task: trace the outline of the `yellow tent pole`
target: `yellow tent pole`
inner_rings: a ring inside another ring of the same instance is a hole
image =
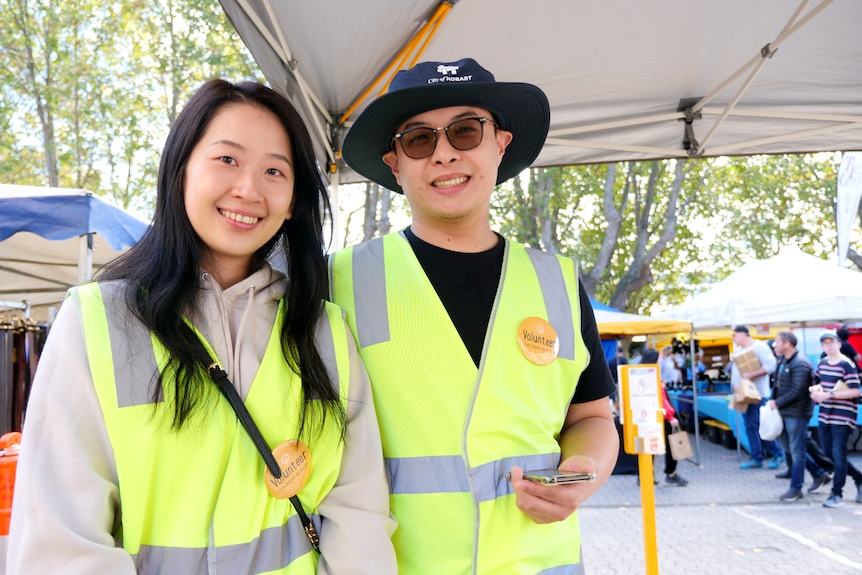
[[[405,63],[411,52],[418,43],[418,36],[414,36],[409,43],[398,55],[397,65],[395,68],[396,72],[405,69]],[[388,90],[392,80],[395,74],[392,74],[378,93],[378,97],[384,95]]]
[[[655,498],[653,480],[653,455],[639,453],[637,456],[640,484],[644,542],[646,575],[658,575],[657,535],[656,531],[655,508]],[[670,457],[669,452],[665,457]]]
[[[416,54],[410,65],[411,68],[417,63],[427,47],[430,41],[436,34],[437,29],[445,17],[451,9],[453,5],[447,2],[441,5],[441,9],[439,13],[439,17],[432,21],[433,25],[424,42]]]
[[[442,18],[454,6],[451,2],[444,0],[440,4],[432,16],[411,38],[408,42],[393,58],[387,66],[373,81],[351,104],[341,116],[339,123],[344,124],[348,118],[368,96],[379,82],[393,70],[397,71],[401,69],[405,60],[418,43],[418,39],[428,32],[428,36],[423,45],[422,51],[436,31]],[[387,91],[391,78],[382,89],[381,94]]]

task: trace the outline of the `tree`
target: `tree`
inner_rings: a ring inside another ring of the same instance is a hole
[[[494,199],[493,220],[502,233],[520,243],[572,256],[581,261],[582,279],[588,293],[625,311],[647,313],[655,306],[670,306],[724,278],[748,259],[761,259],[776,254],[782,245],[795,245],[819,257],[826,257],[835,250],[834,205],[837,157],[833,154],[785,156],[758,156],[677,161],[629,162],[604,165],[530,169],[525,175],[499,187]]]
[[[670,266],[666,249],[677,234],[677,220],[696,196],[697,183],[685,185],[691,168],[683,162],[658,162],[644,163],[626,162],[619,171],[616,164],[540,169],[531,168],[526,191],[519,179],[500,189],[494,203],[495,220],[502,232],[525,244],[576,257],[582,264],[584,285],[588,293],[624,310],[651,303],[650,299],[630,303],[632,296],[653,282],[653,269]],[[675,166],[669,174],[667,169],[669,165]]]
[[[337,248],[348,246],[390,233],[393,227],[399,228],[409,223],[409,207],[403,195],[391,191],[371,182],[360,184],[346,184],[339,188],[339,206],[333,206],[342,216],[339,225],[341,241]],[[353,224],[355,216],[361,216],[360,227],[358,231]]]
[[[33,117],[37,120],[43,149],[42,170],[49,185],[57,186],[59,182],[57,152],[55,139],[54,112],[58,99],[57,88],[55,84],[55,64],[64,58],[58,36],[59,16],[54,2],[47,2],[44,6],[33,8],[27,0],[3,0],[3,16],[8,25],[3,28],[2,44],[4,48],[0,62],[5,90],[25,96],[29,101],[18,100],[29,108],[22,115],[22,119]]]
[[[0,77],[4,97],[0,109],[0,127],[7,128],[0,137],[3,182],[83,188],[110,197],[122,205],[146,212],[152,210],[159,157],[166,133],[184,102],[198,85],[214,75],[236,79],[254,79],[258,70],[217,3],[203,0],[163,0],[159,2],[124,0],[111,4],[89,0],[58,2],[51,0],[0,0],[1,15],[9,25],[0,29]]]
[[[717,203],[716,208],[725,214],[725,224],[728,228],[723,244],[713,245],[713,255],[719,249],[734,260],[749,254],[761,259],[775,255],[782,245],[794,244],[807,252],[825,258],[835,252],[837,239],[834,221],[836,191],[837,157],[833,154],[816,155],[754,156],[716,163],[716,173],[710,189]]]
[[[391,204],[391,191],[380,186],[376,183],[370,182],[366,184],[366,199],[364,207],[363,237],[362,241],[367,241],[377,236],[381,236],[389,233],[391,226],[389,216],[389,212]]]

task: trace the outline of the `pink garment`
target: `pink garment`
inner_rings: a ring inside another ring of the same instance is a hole
[[[669,421],[676,419],[676,413],[672,403],[669,398],[665,388],[662,384],[661,388],[662,394],[662,399],[664,411],[664,420]]]

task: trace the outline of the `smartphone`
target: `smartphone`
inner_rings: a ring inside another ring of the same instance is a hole
[[[547,485],[557,485],[580,482],[591,481],[596,478],[596,473],[564,473],[556,469],[538,470],[524,471],[524,478],[528,480]],[[508,471],[505,475],[507,480],[511,480],[511,475]]]

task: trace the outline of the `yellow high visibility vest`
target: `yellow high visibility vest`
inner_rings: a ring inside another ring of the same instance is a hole
[[[504,574],[582,574],[578,517],[574,513],[567,521],[544,525],[536,525],[516,507],[514,492],[503,474],[516,464],[526,469],[557,468],[560,455],[558,437],[579,378],[590,358],[581,336],[577,270],[572,260],[507,243],[500,286],[493,309],[478,370],[404,235],[392,234],[337,253],[330,260],[334,301],[345,309],[371,380],[382,435],[384,456],[390,481],[391,509],[400,525],[393,537],[401,575]],[[522,320],[535,316],[545,319],[557,330],[560,343],[559,356],[548,365],[535,365],[518,348],[517,333]]]
[[[241,573],[315,574],[317,561],[290,500],[274,498],[265,488],[263,459],[225,398],[215,388],[208,401],[178,433],[170,429],[174,390],[167,375],[157,402],[152,402],[157,367],[166,365],[167,352],[158,340],[126,309],[121,282],[84,285],[69,292],[80,310],[91,372],[116,461],[122,511],[121,526],[114,538],[133,556],[139,573],[226,574],[233,575]],[[244,402],[270,448],[298,436],[298,411],[302,399],[301,382],[284,361],[279,337],[282,321],[279,312],[262,363]],[[323,431],[309,446],[313,463],[310,478],[298,495],[306,512],[320,530],[319,505],[339,477],[343,443],[331,417]],[[327,321],[321,322],[319,342],[324,359],[339,370],[331,375],[340,385],[341,397],[348,397],[349,367],[347,335],[343,327],[341,310],[327,303]]]

